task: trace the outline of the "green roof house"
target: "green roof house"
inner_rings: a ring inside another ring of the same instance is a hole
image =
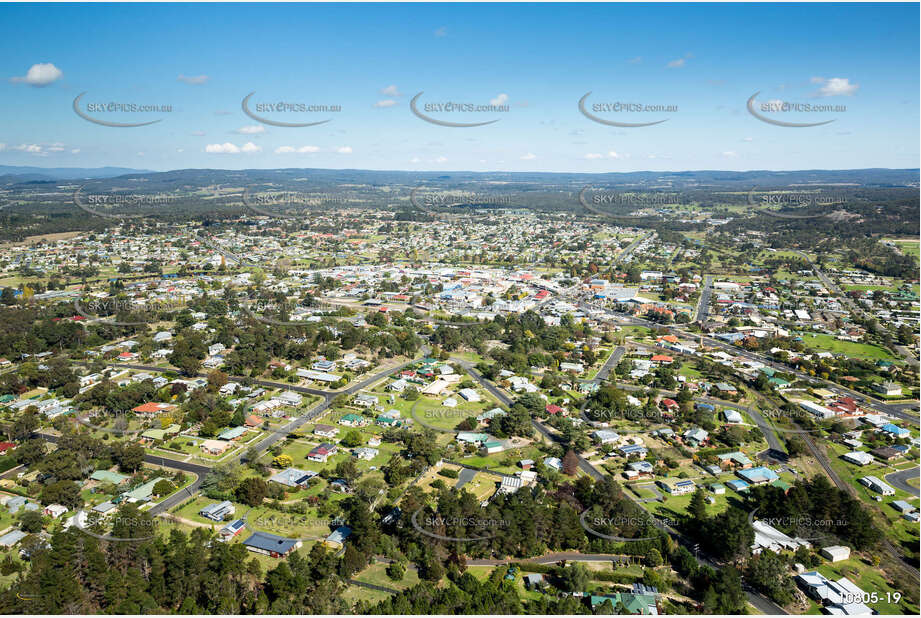
[[[130,477],[122,474],[105,470],[96,470],[90,477],[91,480],[103,482],[107,482],[119,485],[128,480]]]
[[[153,489],[157,482],[163,480],[167,480],[162,477],[158,477],[130,491],[124,493],[123,495],[128,502],[148,502],[153,496]]]

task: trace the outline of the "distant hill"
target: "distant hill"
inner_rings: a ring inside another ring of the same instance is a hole
[[[49,168],[30,166],[12,166],[0,165],[0,176],[8,182],[15,179],[20,182],[92,178],[109,178],[129,174],[151,173],[151,170],[140,170],[129,168],[113,167],[91,168]]]

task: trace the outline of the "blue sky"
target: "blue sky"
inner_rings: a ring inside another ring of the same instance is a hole
[[[150,169],[302,167],[431,170],[608,172],[613,171],[713,169],[815,169],[919,166],[919,4],[658,4],[368,4],[0,5],[0,164],[90,167],[112,165]],[[332,121],[318,126],[291,128],[263,124],[242,113],[241,100],[252,91],[251,104],[275,102],[340,105],[341,112],[260,114],[284,122]],[[114,122],[162,121],[144,127],[114,128],[83,120],[72,111],[73,99],[84,91],[82,102],[172,105],[171,113],[90,113],[93,117]],[[409,101],[421,91],[419,106],[440,102],[508,105],[508,112],[426,113],[437,120],[459,122],[499,121],[486,126],[458,128],[428,123],[412,114]],[[817,127],[789,128],[763,122],[747,112],[746,101],[759,90],[756,106],[771,100],[846,107],[843,111],[764,113],[767,117],[794,122],[835,122]],[[621,122],[667,121],[653,126],[622,128],[596,123],[579,112],[578,100],[591,90],[587,105],[617,102],[677,106],[675,112],[595,112],[600,118]]]

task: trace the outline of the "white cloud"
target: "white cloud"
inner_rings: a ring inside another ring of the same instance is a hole
[[[817,84],[822,84],[817,94],[824,97],[839,96],[852,96],[857,90],[860,85],[850,83],[849,78],[832,78],[826,79],[819,77],[812,77],[811,82]]]
[[[615,159],[619,159],[624,158],[624,155],[620,154],[615,151],[609,151],[608,156],[610,158]]]
[[[15,150],[32,154],[36,154],[41,155],[45,154],[43,147],[37,144],[20,144],[14,148]]]
[[[374,107],[381,108],[385,108],[394,106],[397,102],[392,99],[388,99],[384,100],[377,101],[374,105]]]
[[[236,154],[240,152],[240,148],[232,143],[226,142],[223,144],[208,144],[205,149],[205,153],[220,154]]]
[[[13,83],[25,83],[34,87],[44,87],[62,78],[64,73],[52,63],[39,63],[31,66],[28,70],[25,76],[10,78]]]
[[[241,134],[248,134],[246,135],[255,134],[261,134],[265,132],[265,127],[262,125],[247,125],[249,126],[244,126],[236,130],[236,133]]]
[[[73,154],[79,154],[81,150],[78,148],[74,148],[76,149],[72,149],[71,152]]]
[[[281,154],[298,153],[302,154],[319,152],[320,148],[316,146],[309,146],[296,147],[290,146],[282,146],[273,151],[277,154]]]
[[[245,153],[250,154],[263,151],[261,147],[251,142],[248,142],[241,147],[229,142],[226,142],[222,144],[210,144],[206,145],[205,150],[206,153],[218,154],[234,154]]]
[[[190,85],[198,85],[206,83],[209,79],[208,75],[190,76],[185,76],[180,74],[176,80]]]
[[[390,85],[380,90],[380,94],[385,96],[394,97],[398,97],[402,96],[398,89],[396,85]]]
[[[180,148],[177,148],[176,151],[177,153],[181,153],[184,152],[184,149]]]
[[[438,28],[434,31],[434,35],[437,37],[445,37],[447,34],[447,28],[444,26]]]
[[[738,156],[738,154],[734,151],[729,150],[731,151],[725,151],[721,153],[722,156],[728,158],[734,158]]]
[[[643,59],[642,58],[641,56],[636,56],[638,57],[631,58],[626,61],[630,64],[637,64],[641,63]]]
[[[593,160],[602,159],[603,155],[599,153],[588,153],[584,155],[585,160],[586,159]]]
[[[508,94],[501,93],[494,98],[490,100],[490,104],[496,106],[500,105],[504,105],[508,100]]]
[[[680,58],[667,63],[667,68],[680,68],[685,66],[686,62],[685,58]]]
[[[751,137],[747,137],[743,138],[743,141],[748,142],[752,142],[753,140],[753,138]]]
[[[137,156],[142,157],[146,154],[142,151],[138,151],[140,152],[137,152]]]
[[[435,159],[436,164],[437,163],[443,163],[448,161],[448,159],[444,156],[440,156]]]
[[[336,149],[336,152],[340,154],[352,154],[353,150],[350,146],[343,146]]]
[[[191,135],[196,136],[204,136],[206,133],[204,131],[200,130],[196,130],[191,133]]]
[[[534,154],[530,152],[520,157],[522,161],[523,160],[533,160],[537,158],[538,157]]]
[[[50,146],[48,149],[49,152],[62,152],[67,149],[65,149],[62,144],[57,144]]]

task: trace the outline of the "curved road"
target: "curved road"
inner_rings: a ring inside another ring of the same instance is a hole
[[[911,485],[906,482],[910,479],[918,480],[921,468],[915,467],[909,469],[888,474],[884,477],[887,482],[899,489],[918,497],[920,495],[919,488]]]

